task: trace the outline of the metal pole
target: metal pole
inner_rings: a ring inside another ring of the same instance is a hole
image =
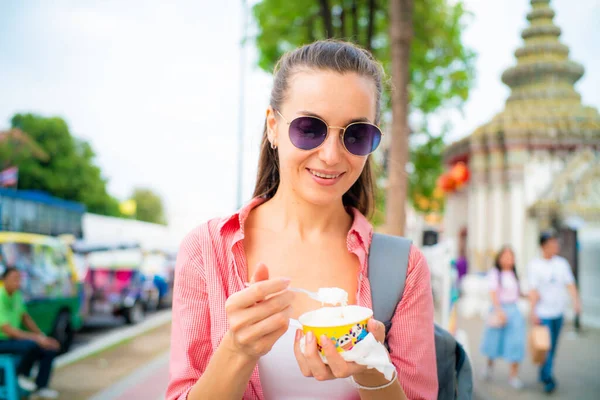
[[[246,0],[242,0],[241,18],[242,20],[242,39],[240,45],[240,55],[239,66],[240,72],[238,116],[238,153],[237,186],[236,209],[242,208],[243,201],[242,197],[243,179],[243,166],[244,144],[244,119],[245,114],[244,106],[245,84],[245,43],[247,35],[247,24],[248,20],[247,11],[247,4]]]

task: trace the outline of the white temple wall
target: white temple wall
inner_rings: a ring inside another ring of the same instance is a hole
[[[489,198],[487,185],[482,184],[474,190],[475,194],[475,205],[474,218],[475,220],[473,225],[475,229],[473,233],[469,232],[469,239],[472,244],[472,255],[470,259],[473,266],[473,270],[487,270],[487,256],[486,251],[488,247],[489,233],[489,219],[488,215],[489,209]]]
[[[505,217],[505,223],[503,224],[502,241],[502,245],[508,244],[512,245],[513,240],[511,232],[512,226],[512,207],[512,197],[509,184],[505,184],[503,194],[503,214]]]
[[[469,198],[471,191],[471,184],[461,190],[448,195],[446,199],[446,211],[444,215],[444,235],[451,238],[457,239],[460,231],[463,227],[468,227],[469,214],[471,210],[469,206]]]
[[[479,212],[479,198],[478,200],[479,192],[477,186],[470,184],[468,193],[469,201],[469,207],[467,210],[467,228],[468,232],[467,245],[467,256],[472,270],[475,270],[479,267],[476,265],[477,259],[476,252],[479,245],[480,237],[481,235],[478,230],[477,216]]]
[[[524,183],[522,182],[513,182],[509,184],[510,212],[510,217],[506,219],[509,226],[510,238],[509,242],[515,253],[515,262],[519,272],[522,276],[525,272],[526,258],[526,253],[525,248],[526,242],[525,238],[526,230],[526,218],[524,192]]]
[[[523,278],[524,283],[528,281],[527,276],[528,271],[527,267],[531,260],[540,256],[539,239],[540,232],[538,222],[535,218],[526,216],[524,220],[524,237],[521,245],[522,249],[521,253],[523,258],[522,264],[518,266],[518,271]]]
[[[600,270],[599,266],[600,254],[600,221],[593,223],[586,223],[583,227],[578,230],[579,254],[579,287],[583,310],[582,319],[582,323],[586,326],[591,326],[600,327],[600,289]]]
[[[504,185],[501,183],[496,183],[492,186],[488,212],[488,230],[490,239],[488,245],[488,252],[492,257],[504,243],[504,232],[510,220],[506,213],[505,200]]]

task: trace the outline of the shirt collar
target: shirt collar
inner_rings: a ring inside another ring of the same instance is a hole
[[[367,254],[370,246],[373,232],[373,228],[371,224],[363,214],[357,209],[353,207],[347,207],[353,218],[353,222],[347,236],[348,251],[354,251],[350,243],[358,243]],[[226,228],[233,229],[236,231],[235,237],[241,240],[244,236],[244,224],[251,210],[265,202],[265,198],[256,197],[247,203],[235,213],[229,216],[222,218],[218,225],[219,231],[222,235]]]
[[[357,238],[360,245],[365,252],[368,253],[372,238],[373,228],[371,224],[365,216],[357,209],[352,207],[348,209],[352,212],[353,222],[351,227],[348,233],[348,240],[349,242],[352,235]]]
[[[231,228],[236,230],[240,232],[243,238],[244,228],[245,222],[251,210],[266,201],[266,199],[259,197],[254,198],[243,206],[235,213],[227,217],[222,218],[218,225],[219,231],[222,235],[225,228]]]

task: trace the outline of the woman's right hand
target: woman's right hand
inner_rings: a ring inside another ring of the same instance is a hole
[[[290,279],[284,278],[269,279],[268,268],[263,264],[259,264],[251,280],[250,286],[232,295],[227,299],[225,307],[230,328],[227,333],[232,350],[237,354],[244,355],[254,362],[270,351],[275,342],[287,331],[291,314],[291,304],[294,297],[293,293],[288,290]]]

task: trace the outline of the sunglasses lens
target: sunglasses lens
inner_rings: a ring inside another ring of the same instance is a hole
[[[317,118],[307,117],[299,117],[292,121],[289,128],[289,134],[292,144],[298,148],[304,150],[308,150],[315,149],[323,143],[327,137],[328,129],[325,123]]]
[[[356,123],[349,126],[346,130],[344,136],[344,143],[347,150],[351,153],[358,156],[365,156],[373,152],[379,146],[381,139],[381,131],[374,125],[363,123]]]

